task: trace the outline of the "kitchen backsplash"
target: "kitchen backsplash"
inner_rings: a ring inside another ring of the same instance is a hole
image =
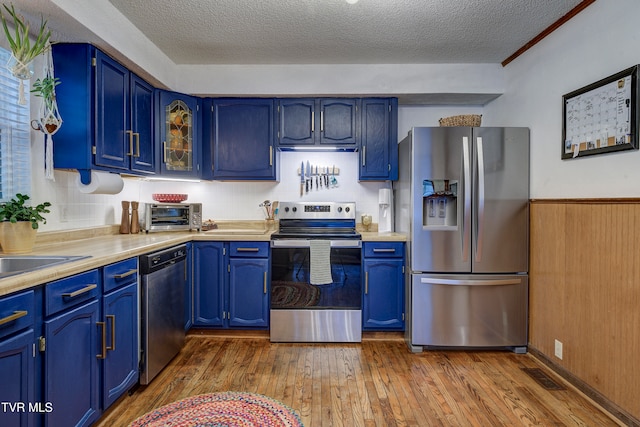
[[[264,217],[260,204],[265,200],[308,201],[356,201],[358,215],[369,212],[377,222],[377,199],[378,189],[388,185],[382,182],[359,183],[357,177],[358,153],[309,153],[287,152],[280,154],[280,182],[234,182],[208,181],[196,182],[147,180],[134,177],[124,178],[124,187],[121,193],[114,195],[84,194],[78,191],[76,184],[77,172],[55,170],[55,182],[45,181],[43,186],[34,189],[34,199],[51,201],[53,206],[45,224],[41,226],[41,231],[49,231],[117,224],[120,220],[122,200],[152,202],[151,193],[188,193],[190,202],[199,202],[203,204],[203,219],[226,220],[256,220]],[[301,161],[308,161],[313,165],[335,167],[341,172],[336,177],[338,185],[334,187],[313,188],[301,197],[298,171]],[[44,186],[45,192],[40,194]]]

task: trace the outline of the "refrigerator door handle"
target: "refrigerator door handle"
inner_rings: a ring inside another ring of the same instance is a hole
[[[471,228],[471,192],[468,187],[471,183],[471,171],[470,158],[469,137],[463,137],[463,177],[464,181],[462,187],[464,195],[463,220],[461,232],[462,246],[462,260],[466,262],[469,256]]]
[[[471,280],[457,279],[431,278],[421,278],[419,283],[434,285],[451,285],[474,286],[493,286],[516,285],[521,284],[522,280],[514,278],[506,279],[475,279]]]
[[[478,209],[476,221],[477,221],[476,227],[477,233],[475,243],[475,261],[479,263],[482,259],[482,254],[484,231],[485,196],[484,156],[484,154],[482,137],[477,137],[477,145],[476,143],[477,151],[477,161],[478,179],[477,183],[478,201]]]

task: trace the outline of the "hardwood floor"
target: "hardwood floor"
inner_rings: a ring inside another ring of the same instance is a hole
[[[232,337],[205,335],[189,335],[182,351],[152,383],[123,398],[97,422],[98,426],[125,426],[138,417],[155,408],[192,395],[222,391],[245,391],[263,394],[279,400],[298,411],[306,427],[331,426],[612,426],[619,425],[569,386],[564,390],[547,390],[525,373],[521,368],[541,368],[557,382],[561,381],[529,354],[519,355],[507,352],[430,351],[412,355],[402,340],[365,340],[360,344],[296,344],[270,343],[267,337]]]

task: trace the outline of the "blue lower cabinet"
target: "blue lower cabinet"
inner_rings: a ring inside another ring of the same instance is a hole
[[[187,266],[187,278],[185,288],[185,303],[184,312],[185,316],[184,321],[184,327],[186,332],[192,327],[193,323],[193,309],[194,305],[193,290],[193,244],[189,242],[186,243],[187,249],[187,256],[186,260]]]
[[[363,329],[371,331],[402,331],[405,327],[404,259],[404,243],[398,242],[366,242],[363,246],[363,276],[364,280],[363,289]]]
[[[53,411],[45,414],[45,427],[70,426],[88,426],[100,417],[99,395],[99,371],[100,359],[105,355],[99,338],[103,333],[104,326],[98,325],[100,304],[97,298],[87,303],[52,317],[44,322],[45,349],[44,354],[44,402],[51,403]]]
[[[194,242],[193,247],[193,263],[194,327],[209,327],[263,329],[269,326],[269,242]]]
[[[230,262],[228,322],[230,327],[241,327],[264,328],[268,326],[269,312],[269,258],[235,258],[231,257]]]
[[[192,251],[193,261],[193,326],[213,326],[218,327],[223,326],[226,318],[226,312],[224,302],[224,291],[226,284],[226,274],[227,256],[224,242],[194,242]]]
[[[35,340],[34,330],[30,328],[23,332],[5,339],[0,339],[0,376],[2,384],[0,388],[0,402],[4,403],[0,411],[0,425],[4,426],[27,427],[34,426],[34,419],[37,412],[33,406],[39,404],[35,398],[35,358],[33,354],[33,347]]]
[[[106,338],[105,343],[106,356],[103,363],[102,380],[102,390],[103,408],[107,408],[124,393],[138,382],[138,292],[137,281],[127,286],[107,294],[103,298],[103,316],[105,323]]]

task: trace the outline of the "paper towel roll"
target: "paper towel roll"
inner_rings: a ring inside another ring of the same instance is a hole
[[[91,179],[90,183],[86,185],[81,183],[80,175],[77,176],[76,185],[81,193],[90,194],[116,194],[122,191],[124,186],[124,182],[121,176],[117,174],[99,171],[95,171],[91,170]]]
[[[390,205],[391,203],[391,190],[387,188],[381,188],[383,189],[379,189],[379,202],[377,202],[381,205]]]

